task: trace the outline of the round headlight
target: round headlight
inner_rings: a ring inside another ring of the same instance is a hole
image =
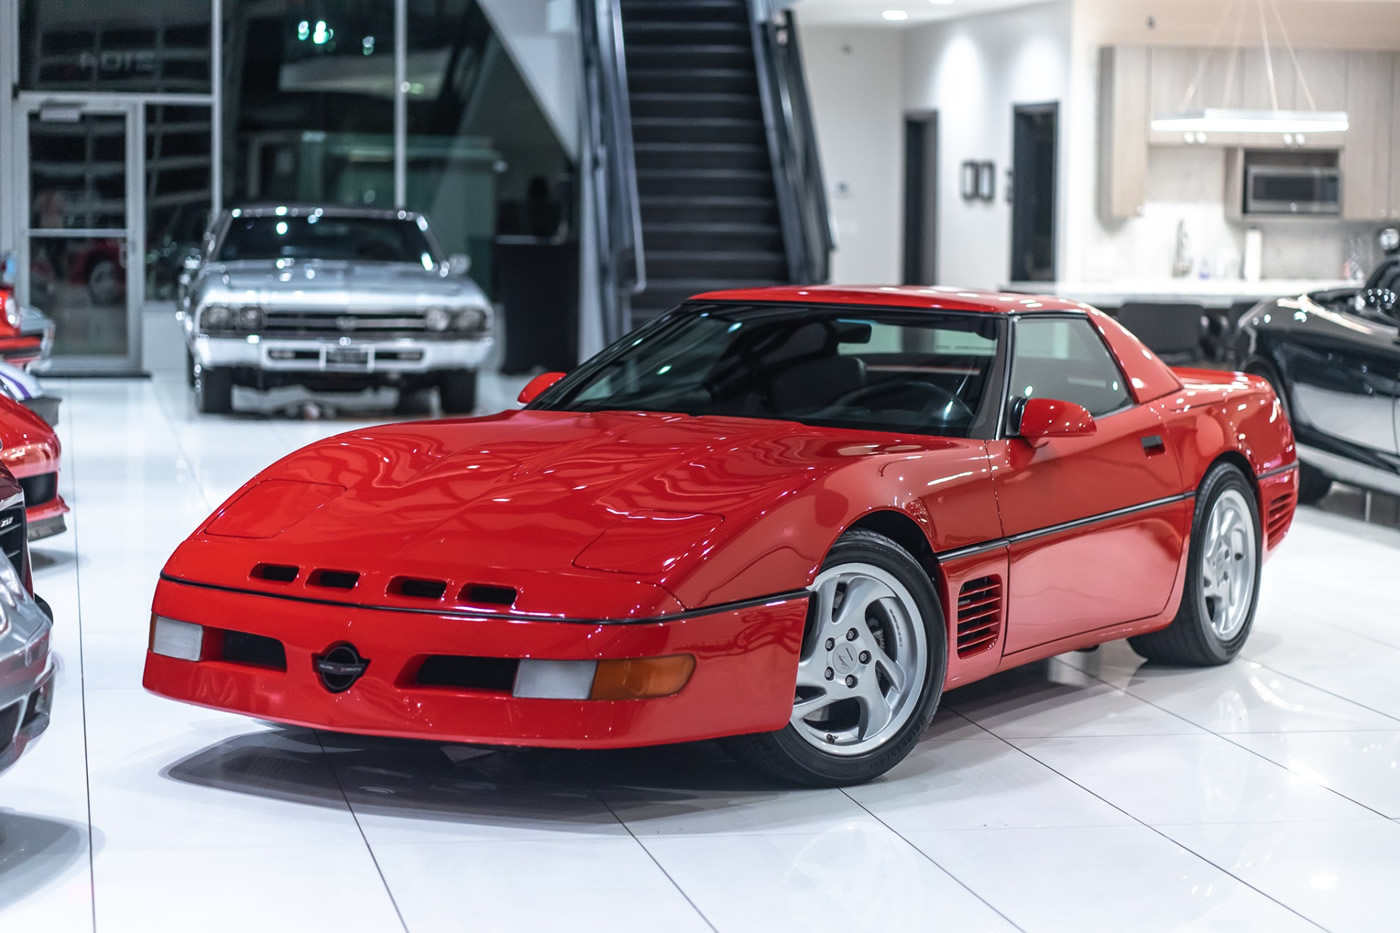
[[[227,328],[232,323],[233,313],[230,308],[220,305],[213,305],[205,309],[201,318],[201,323],[206,330],[219,330]]]
[[[249,331],[256,331],[262,328],[264,319],[262,310],[257,307],[249,306],[241,309],[239,313],[239,324],[242,329]]]
[[[480,308],[469,308],[459,312],[457,320],[458,328],[464,330],[475,330],[481,328],[486,322],[486,312]]]
[[[425,312],[424,319],[425,326],[432,331],[443,331],[447,329],[451,322],[451,317],[448,312],[441,308],[430,308]]]

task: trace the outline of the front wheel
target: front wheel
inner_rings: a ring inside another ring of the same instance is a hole
[[[886,772],[909,754],[935,713],[946,671],[947,649],[943,613],[927,573],[909,553],[884,536],[861,530],[849,531],[833,547],[811,588],[810,607],[799,663],[790,724],[780,731],[728,739],[729,749],[742,760],[781,780],[816,786],[838,786],[866,782]]]
[[[1174,621],[1163,630],[1129,638],[1132,648],[1148,660],[1190,666],[1213,666],[1227,663],[1241,650],[1251,630],[1257,607],[1262,558],[1262,537],[1255,493],[1243,473],[1235,466],[1223,464],[1210,470],[1197,492],[1185,584],[1181,604]]]

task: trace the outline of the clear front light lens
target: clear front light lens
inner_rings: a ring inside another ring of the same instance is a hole
[[[9,559],[0,554],[0,601],[10,608],[14,608],[26,595],[21,581]]]
[[[483,309],[477,308],[469,308],[459,312],[458,318],[458,328],[464,330],[475,330],[481,328],[485,323],[487,315]]]
[[[151,651],[155,654],[187,661],[199,661],[202,655],[204,628],[199,625],[173,620],[153,614],[152,621]]]
[[[443,331],[447,329],[451,322],[451,317],[448,312],[441,308],[430,308],[425,312],[424,319],[425,326],[432,331]]]
[[[233,320],[233,314],[230,308],[219,305],[214,305],[206,308],[201,318],[201,322],[205,330],[218,330],[227,328]]]
[[[251,331],[257,331],[262,329],[264,318],[262,310],[257,307],[243,307],[239,313],[239,324],[244,330]]]

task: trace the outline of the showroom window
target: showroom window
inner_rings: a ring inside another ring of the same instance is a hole
[[[1126,407],[1131,401],[1124,377],[1091,324],[1082,318],[1021,318],[1016,322],[1011,380],[1010,399],[1037,397],[1073,402],[1082,406],[1095,416],[1102,416]]]

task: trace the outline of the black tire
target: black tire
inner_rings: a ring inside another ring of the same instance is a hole
[[[1299,503],[1311,505],[1316,504],[1328,495],[1334,482],[1332,478],[1318,469],[1299,460]],[[1279,398],[1286,417],[1292,421],[1290,401],[1283,381],[1274,367],[1266,361],[1257,359],[1250,362],[1245,371],[1263,377],[1271,384]]]
[[[454,370],[444,374],[439,380],[439,397],[443,412],[447,414],[471,414],[475,411],[477,395],[477,373],[473,370]]]
[[[186,358],[186,370],[187,384],[192,390],[195,386],[196,381],[195,366],[195,362],[193,354],[187,349]]]
[[[231,369],[223,368],[214,368],[199,366],[195,368],[195,379],[194,392],[197,410],[202,413],[213,414],[225,414],[232,412],[232,394],[233,382]]]
[[[947,635],[942,607],[927,573],[913,557],[890,538],[869,531],[853,530],[842,536],[832,548],[822,566],[822,571],[850,564],[868,564],[883,571],[900,583],[912,598],[919,618],[926,635],[927,665],[908,719],[877,746],[862,754],[841,755],[825,751],[805,738],[791,723],[779,731],[733,737],[724,741],[732,755],[765,774],[786,782],[823,787],[845,786],[866,782],[888,771],[908,755],[929,725],[940,700],[947,667]],[[804,638],[804,656],[820,647],[815,636],[816,599]]]
[[[1130,647],[1150,661],[1187,666],[1217,666],[1227,663],[1237,655],[1247,640],[1253,625],[1258,603],[1263,537],[1256,494],[1246,476],[1233,464],[1219,464],[1209,471],[1197,491],[1186,577],[1180,606],[1172,623],[1162,630],[1129,638]],[[1247,614],[1241,627],[1228,638],[1223,638],[1215,631],[1199,596],[1203,585],[1207,524],[1217,501],[1232,491],[1240,494],[1246,504],[1253,527],[1253,579]]]

